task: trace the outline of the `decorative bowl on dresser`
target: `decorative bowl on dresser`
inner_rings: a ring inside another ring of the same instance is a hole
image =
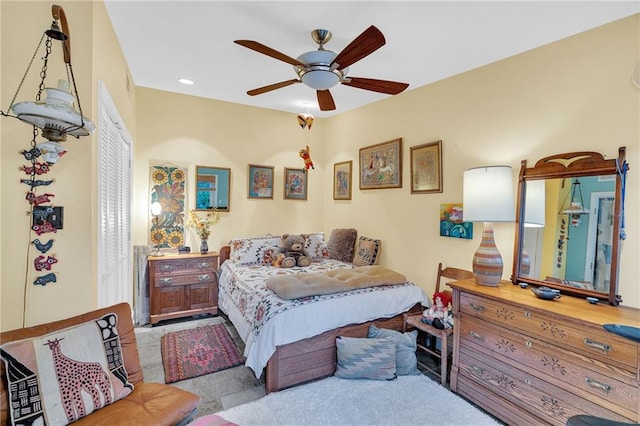
[[[568,419],[575,415],[586,414],[618,421],[640,422],[640,400],[639,343],[606,331],[603,324],[621,324],[640,328],[640,310],[621,306],[616,307],[601,303],[595,305],[576,297],[565,297],[553,301],[539,299],[530,291],[505,281],[497,287],[478,286],[473,279],[448,283],[453,289],[453,306],[455,318],[453,362],[450,383],[450,388],[508,424],[542,424],[565,425]]]
[[[218,314],[218,292],[217,283],[218,253],[213,252],[206,254],[190,254],[168,255],[155,257],[150,255],[147,260],[149,285],[150,305],[150,319],[152,326],[162,320],[205,314]]]

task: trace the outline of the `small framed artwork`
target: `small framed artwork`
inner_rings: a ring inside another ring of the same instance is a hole
[[[442,164],[442,141],[434,142],[412,147],[410,149],[411,180],[411,193],[443,193]]]
[[[473,222],[465,222],[463,216],[463,203],[448,203],[440,205],[440,236],[446,237],[468,239],[473,239]]]
[[[333,200],[351,200],[352,160],[338,163],[334,163],[333,191]]]
[[[284,177],[284,199],[307,200],[307,183],[308,173],[306,173],[304,169],[285,168]]]
[[[392,140],[360,149],[359,154],[359,188],[362,190],[369,189],[402,188],[402,138]]]
[[[255,165],[249,164],[248,169],[248,198],[263,199],[273,199],[274,166]]]

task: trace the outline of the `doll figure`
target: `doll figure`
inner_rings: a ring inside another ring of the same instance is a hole
[[[441,292],[435,292],[432,298],[433,302],[429,309],[424,311],[422,321],[439,329],[449,328],[453,328],[453,315],[451,311],[451,298],[447,293]]]

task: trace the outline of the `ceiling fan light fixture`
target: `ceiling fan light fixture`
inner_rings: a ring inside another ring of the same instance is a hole
[[[313,71],[305,72],[302,76],[302,82],[306,85],[316,90],[327,90],[333,87],[340,82],[340,78],[334,73],[329,71],[321,70],[311,70]]]

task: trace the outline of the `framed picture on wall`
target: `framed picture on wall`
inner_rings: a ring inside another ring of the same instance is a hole
[[[305,169],[289,168],[285,167],[284,178],[284,199],[305,200],[307,199],[307,183],[308,173],[305,172]]]
[[[274,168],[273,166],[256,165],[249,164],[248,169],[248,198],[265,199],[273,199]]]
[[[411,185],[411,193],[443,193],[442,174],[442,141],[434,142],[412,147],[410,149]]]
[[[360,181],[359,188],[362,190],[370,189],[397,188],[402,188],[402,137],[389,141],[359,149],[359,177]]]
[[[334,165],[333,188],[333,200],[351,200],[352,182],[352,160],[336,163]]]

